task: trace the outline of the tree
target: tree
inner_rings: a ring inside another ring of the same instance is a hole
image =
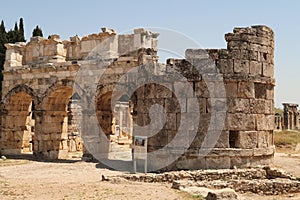
[[[4,22],[2,19],[0,27],[0,70],[4,69],[3,68],[4,63],[5,59],[6,46],[5,48],[4,44],[8,42],[7,39],[7,34],[5,28]]]
[[[8,42],[7,38],[7,34],[5,28],[4,22],[2,19],[0,27],[0,96],[1,94],[0,99],[1,99],[2,88],[2,84],[1,83],[3,79],[3,76],[2,71],[4,66],[5,58],[6,47],[3,45]]]
[[[14,30],[10,29],[7,33],[7,42],[10,43],[14,43],[18,41],[18,32],[17,32]]]
[[[2,72],[4,68],[5,56],[6,51],[6,47],[3,45],[6,43],[12,43],[21,42],[25,42],[24,29],[23,18],[20,18],[19,27],[16,21],[14,28],[15,29],[10,29],[7,33],[5,29],[4,21],[2,19],[0,26],[0,98],[1,100],[2,85],[1,83],[3,79],[3,75]]]
[[[2,19],[0,27],[0,34],[5,33],[6,33],[4,22]]]
[[[32,37],[39,36],[43,37],[42,29],[37,25],[35,29],[33,30]]]
[[[26,41],[25,38],[24,31],[24,27],[23,18],[20,18],[19,25],[18,40],[20,42],[25,42]]]
[[[17,22],[15,22],[14,30],[16,33],[20,31],[19,30]]]

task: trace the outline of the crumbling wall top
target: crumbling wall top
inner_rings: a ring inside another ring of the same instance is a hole
[[[90,52],[101,44],[101,51],[105,53],[108,58],[116,58],[123,54],[137,50],[141,48],[150,48],[157,51],[157,38],[159,34],[143,29],[135,29],[133,34],[118,35],[115,30],[107,28],[101,28],[102,32],[94,34],[90,34],[82,37],[77,36],[70,37],[70,40],[66,40],[62,41],[58,35],[54,34],[47,39],[42,37],[32,37],[28,43],[6,44],[7,48],[5,65],[5,69],[8,70],[12,67],[27,65],[53,63],[59,63],[68,61],[81,60],[86,59]]]

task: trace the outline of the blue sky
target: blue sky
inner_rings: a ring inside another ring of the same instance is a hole
[[[224,34],[232,31],[233,27],[263,24],[272,28],[275,32],[275,76],[276,80],[275,97],[275,105],[280,108],[282,102],[287,102],[300,103],[300,87],[298,87],[298,77],[300,70],[300,65],[298,60],[300,57],[300,1],[295,0],[285,1],[258,0],[244,1],[220,1],[213,0],[207,1],[196,0],[194,1],[166,1],[162,0],[140,1],[97,1],[87,0],[83,1],[69,0],[53,0],[49,1],[43,0],[36,1],[32,0],[10,0],[1,2],[0,13],[0,19],[4,20],[7,29],[13,28],[15,21],[18,21],[20,17],[24,18],[26,38],[28,40],[34,27],[37,25],[41,26],[45,37],[54,33],[60,35],[62,39],[67,39],[71,36],[77,35],[82,36],[87,34],[100,32],[100,27],[109,27],[121,32],[137,27],[160,27],[175,30],[184,34],[190,37],[205,48],[225,48],[226,44],[224,38]]]

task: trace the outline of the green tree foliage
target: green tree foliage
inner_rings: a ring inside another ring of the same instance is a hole
[[[38,36],[43,37],[42,29],[38,26],[35,26],[37,27],[33,30],[32,37]]]
[[[2,83],[3,77],[2,72],[4,65],[5,60],[6,46],[5,48],[4,44],[7,43],[26,42],[24,34],[24,25],[23,18],[20,18],[19,27],[16,21],[16,24],[15,22],[14,29],[10,29],[7,33],[6,31],[4,23],[4,22],[2,19],[0,26],[0,80]],[[0,92],[2,92],[2,85],[0,82]],[[1,99],[1,94],[0,97]]]
[[[3,67],[5,61],[5,57],[6,47],[5,48],[4,44],[7,43],[7,34],[5,28],[4,22],[2,19],[0,27],[0,81],[4,80],[3,79],[3,77],[2,73]],[[2,84],[0,84],[0,93],[2,90]]]
[[[20,18],[19,24],[19,28],[18,41],[21,42],[25,42],[26,40],[25,41],[24,29],[24,25],[23,18]]]

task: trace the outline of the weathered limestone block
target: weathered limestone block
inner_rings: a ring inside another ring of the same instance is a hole
[[[241,81],[242,82],[238,82],[238,91],[237,96],[240,98],[253,98],[255,97],[254,88],[254,84],[253,82],[249,82]]]
[[[250,61],[250,65],[249,66],[250,70],[250,74],[252,75],[256,75],[257,76],[262,74],[262,63],[257,61],[252,61],[254,60]]]
[[[270,140],[271,133],[268,131],[258,131],[258,148],[266,148],[272,145],[271,143],[273,142],[271,141]]]
[[[226,99],[224,98],[207,98],[206,105],[206,112],[208,113],[215,112],[213,113],[220,112],[225,112],[226,110]]]
[[[177,98],[193,98],[193,87],[192,85],[185,82],[175,82],[174,85],[175,94]]]
[[[194,88],[195,88],[194,90],[196,97],[201,98],[206,98],[210,97],[210,94],[206,84],[204,81],[198,81],[194,82]]]
[[[274,67],[273,65],[269,63],[263,62],[262,65],[263,76],[270,77],[274,77]]]
[[[220,59],[218,62],[217,68],[218,67],[220,73],[229,74],[233,73],[234,72],[233,69],[234,71],[233,64],[234,60],[230,59]]]
[[[209,169],[219,169],[230,168],[230,158],[228,157],[207,157],[206,159],[205,157],[206,164],[206,168]]]
[[[250,113],[250,100],[252,99],[236,98],[227,98],[227,111],[231,113],[239,113],[237,112],[246,113]]]
[[[258,136],[257,131],[239,131],[238,137],[235,143],[236,147],[245,149],[249,149],[256,148],[257,146],[257,138]]]
[[[251,111],[251,113],[260,114],[271,114],[269,109],[271,109],[267,107],[271,105],[268,105],[268,101],[263,99],[250,99],[250,103],[249,107]]]
[[[274,115],[257,114],[256,117],[256,130],[273,130],[274,128]]]
[[[257,117],[253,114],[236,113],[234,114],[229,113],[227,114],[226,123],[226,129],[229,130],[246,130],[244,131],[251,130],[255,130],[256,125],[255,122],[255,117]]]
[[[225,81],[225,85],[226,97],[228,98],[233,97],[231,98],[236,98],[238,94],[238,86],[237,82],[233,81]]]
[[[199,147],[206,148],[229,148],[229,133],[228,131],[218,130],[211,130],[206,132],[208,133],[205,135],[206,139],[207,142],[201,141],[201,145],[197,146]]]
[[[208,192],[207,196],[206,196],[205,200],[239,200],[239,196],[238,195],[233,189],[229,188],[223,188],[225,189],[216,190]]]

